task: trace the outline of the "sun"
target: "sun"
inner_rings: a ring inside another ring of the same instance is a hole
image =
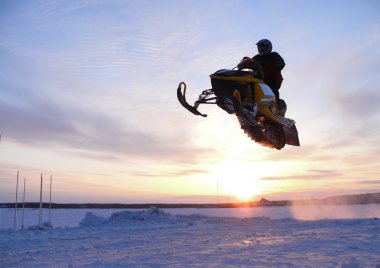
[[[241,178],[236,178],[233,180],[229,180],[225,181],[226,187],[226,191],[237,199],[241,201],[249,201],[262,192],[262,187],[260,181],[252,177],[239,177]]]
[[[255,155],[253,152],[251,157],[247,157],[244,147],[240,146],[231,153],[223,156],[212,164],[203,165],[204,170],[207,170],[207,178],[216,184],[208,184],[212,188],[208,188],[213,192],[215,191],[214,185],[218,187],[217,192],[218,196],[225,196],[226,200],[234,200],[243,202],[256,200],[282,189],[287,186],[282,184],[277,180],[267,178],[283,176],[290,170],[294,170],[294,168],[289,162],[283,161],[273,161],[260,158],[259,154]]]
[[[214,175],[219,182],[220,192],[224,195],[232,196],[241,201],[249,201],[261,193],[264,189],[264,182],[259,179],[265,175],[261,172],[263,167],[258,168],[258,165],[253,164],[249,162],[234,160],[235,161],[224,162],[223,165],[219,165],[215,170]]]
[[[260,191],[255,189],[257,187],[250,188],[252,187],[247,187],[245,186],[243,187],[239,185],[239,187],[237,187],[234,189],[233,189],[232,193],[238,200],[243,201],[249,201],[253,199]],[[245,184],[240,184],[243,185]]]

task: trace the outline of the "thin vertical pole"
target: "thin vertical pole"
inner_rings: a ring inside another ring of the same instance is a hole
[[[16,192],[15,203],[14,219],[14,230],[16,230],[17,213],[17,209],[18,195],[18,191],[19,175],[19,169],[17,172]]]
[[[40,192],[40,200],[39,215],[39,226],[43,225],[42,224],[42,195],[43,179],[42,174],[41,172],[41,177]]]
[[[217,203],[219,206],[219,179],[217,179]]]
[[[51,212],[52,196],[52,174],[50,177],[50,198],[49,213],[49,224],[51,224]]]
[[[25,205],[25,192],[26,178],[24,178],[24,184],[23,199],[23,203],[22,218],[22,231],[24,228],[24,221]]]

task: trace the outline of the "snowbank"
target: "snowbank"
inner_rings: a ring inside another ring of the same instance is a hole
[[[299,220],[341,219],[361,219],[380,218],[380,204],[374,204],[370,205],[336,206],[313,206],[281,207],[260,207],[250,208],[246,207],[240,208],[207,208],[165,209],[165,212],[174,215],[189,215],[198,214],[213,217],[219,217],[223,218],[227,217],[240,218],[268,217],[272,219],[282,219],[291,218]],[[56,227],[75,227],[79,226],[80,221],[84,219],[86,213],[90,211],[98,217],[103,217],[107,219],[114,213],[126,211],[123,209],[53,209],[50,216],[48,210],[44,210],[42,214],[44,220],[51,218],[51,223]],[[22,229],[22,223],[21,219],[24,218],[24,228],[31,226],[35,226],[39,220],[39,212],[35,209],[25,209],[25,212],[20,208],[17,213],[17,220],[16,229]],[[13,228],[14,224],[14,209],[0,209],[0,230]],[[131,209],[128,211],[140,211],[136,209]]]
[[[94,213],[88,212],[80,223],[80,227],[95,227],[113,225],[113,226],[118,225],[124,226],[131,225],[140,225],[144,224],[155,225],[164,225],[168,224],[175,225],[181,224],[192,225],[196,222],[204,221],[209,222],[220,222],[229,223],[238,221],[241,222],[246,222],[248,221],[252,223],[256,222],[269,221],[269,217],[254,217],[241,219],[232,217],[210,217],[198,214],[184,215],[174,215],[167,213],[163,210],[156,207],[149,208],[151,209],[139,211],[125,211],[113,213],[110,217],[106,218],[95,215]]]

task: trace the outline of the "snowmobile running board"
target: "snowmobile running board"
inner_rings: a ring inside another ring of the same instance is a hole
[[[196,115],[201,115],[199,116],[207,117],[207,114],[203,114],[198,111],[197,108],[199,104],[199,102],[195,102],[194,106],[191,106],[186,100],[185,93],[186,95],[186,85],[184,82],[180,82],[177,89],[177,97],[182,106],[192,113]],[[183,87],[183,92],[182,89],[182,85]]]

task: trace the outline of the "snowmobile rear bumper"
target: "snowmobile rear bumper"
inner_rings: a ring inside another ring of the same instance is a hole
[[[294,123],[291,127],[283,126],[284,135],[285,139],[285,143],[289,145],[298,146],[300,146],[298,135],[298,132],[296,127]]]
[[[200,104],[196,102],[192,107],[186,100],[185,93],[186,95],[186,85],[184,82],[180,82],[177,89],[177,97],[182,106],[192,113],[196,115],[201,115],[199,116],[207,117],[207,114],[203,114],[201,113],[197,110],[197,106]],[[183,87],[183,92],[182,89],[182,85]]]

